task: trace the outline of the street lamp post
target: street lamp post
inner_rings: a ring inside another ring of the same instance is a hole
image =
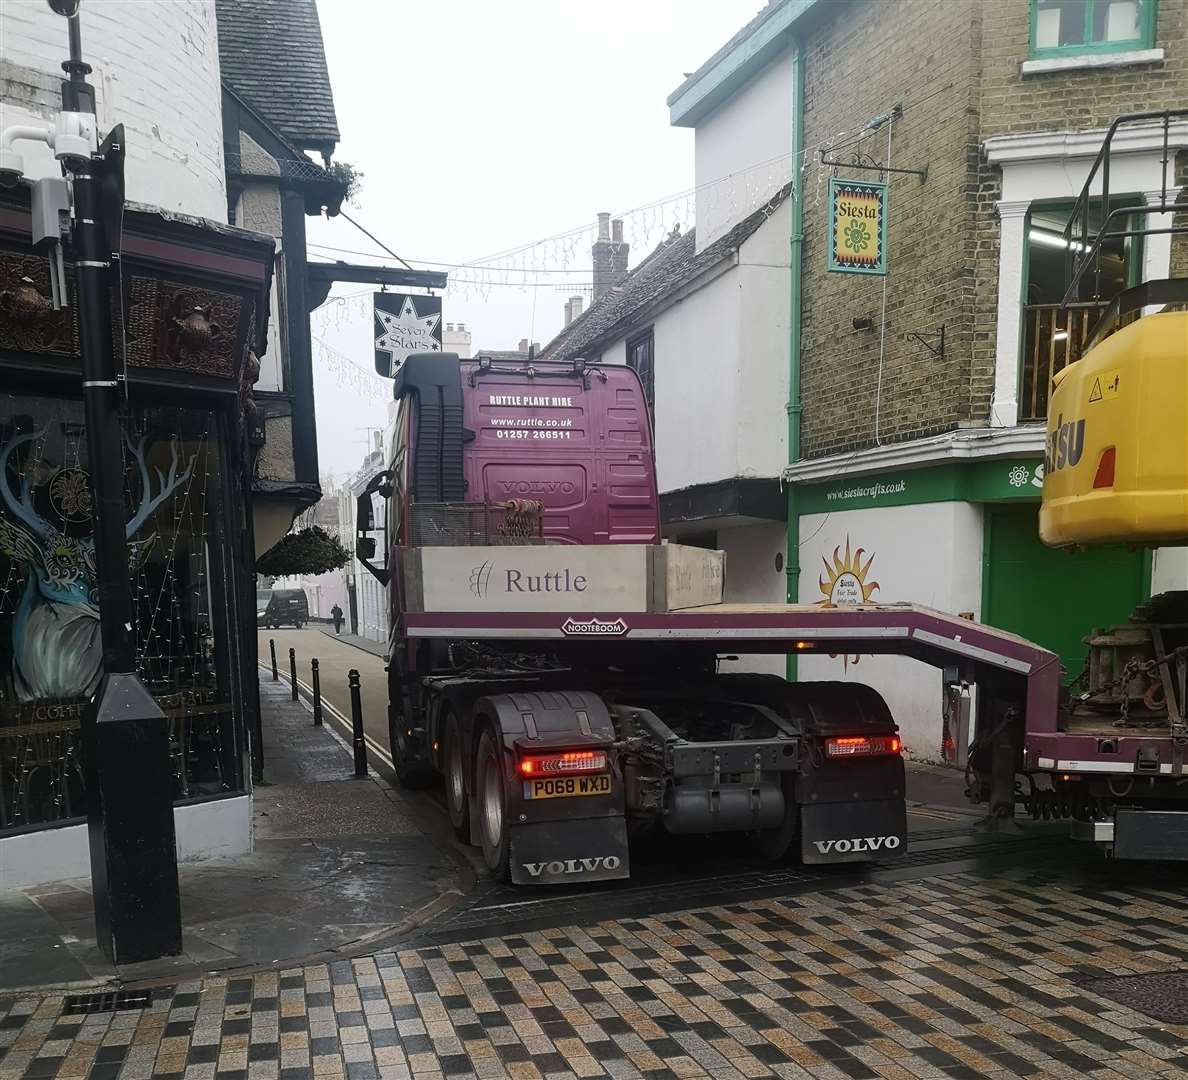
[[[121,382],[117,376],[112,341],[112,274],[119,274],[119,233],[123,204],[123,127],[118,124],[96,152],[62,160],[74,196],[70,238],[74,265],[81,350],[82,382],[90,470],[103,676],[82,720],[83,761],[88,795],[88,826],[95,921],[99,947],[112,963],[127,964],[180,953],[182,944],[173,806],[173,778],[168,721],[136,673],[132,628],[133,614],[124,503],[123,432],[120,415]],[[90,114],[89,129],[94,144],[94,92],[84,77],[92,69],[82,61],[78,0],[49,0],[52,8],[69,19],[70,59],[61,65],[69,77],[61,84],[64,114]]]

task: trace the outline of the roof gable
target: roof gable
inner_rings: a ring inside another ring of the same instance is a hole
[[[320,24],[315,0],[216,0],[221,71],[223,81],[279,132],[298,147],[322,149],[339,141],[339,134]]]
[[[680,290],[719,263],[735,254],[744,242],[758,230],[787,198],[793,186],[789,183],[779,190],[769,201],[736,224],[731,230],[699,253],[696,249],[696,229],[664,241],[631,272],[553,339],[541,353],[542,359],[565,360],[597,352],[633,328],[633,321]]]

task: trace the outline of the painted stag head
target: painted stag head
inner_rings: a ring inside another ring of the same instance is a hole
[[[18,448],[38,443],[50,429],[48,425],[42,430],[12,437],[0,451],[0,501],[5,512],[0,514],[0,550],[22,565],[43,599],[52,603],[96,606],[97,600],[94,536],[70,536],[43,517],[35,507],[33,496],[34,469],[26,468],[10,469],[10,462]],[[192,477],[196,456],[192,456],[182,470],[177,439],[170,443],[171,459],[169,469],[154,468],[155,486],[146,457],[147,435],[136,441],[125,439],[140,478],[140,502],[124,529],[130,545],[130,571],[137,568],[150,546],[152,537],[133,542],[135,537],[159,506]],[[87,475],[79,469],[59,469],[49,481],[50,498],[65,522],[91,517],[91,499]]]

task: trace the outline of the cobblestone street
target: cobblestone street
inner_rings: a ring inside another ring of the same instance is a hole
[[[469,1077],[530,1079],[593,1076],[851,1078],[1148,1077],[1182,1075],[1188,1068],[1188,1026],[1160,1022],[1102,994],[1108,980],[1182,968],[1188,960],[1187,904],[1177,883],[1122,892],[1104,878],[1062,881],[1059,869],[1017,869],[988,880],[962,873],[888,885],[868,885],[711,908],[458,942],[240,978],[211,978],[157,991],[147,1009],[63,1016],[63,997],[10,1001],[0,1023],[0,1080],[71,1078],[135,1080],[167,1075],[192,1080],[275,1080]]]

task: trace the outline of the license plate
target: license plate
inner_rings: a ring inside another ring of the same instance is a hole
[[[611,779],[609,773],[591,776],[534,779],[524,782],[524,799],[535,799],[563,797],[574,797],[609,794],[611,790]]]

